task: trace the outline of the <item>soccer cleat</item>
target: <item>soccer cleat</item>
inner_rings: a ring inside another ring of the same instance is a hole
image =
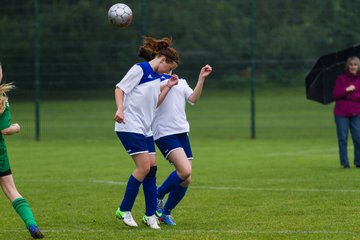
[[[158,199],[157,197],[157,214],[158,212],[161,216],[161,214],[163,210],[163,199]]]
[[[38,227],[34,225],[30,225],[29,227],[29,231],[31,235],[34,239],[39,239],[44,238],[44,236],[42,232],[40,231]]]
[[[168,215],[162,214],[160,218],[159,216],[159,221],[160,221],[166,224],[167,225],[175,226],[176,224],[173,217],[170,215]]]
[[[137,223],[134,220],[132,216],[130,211],[125,211],[123,212],[119,210],[121,209],[117,209],[116,213],[115,214],[116,218],[117,218],[123,221],[127,226],[134,227],[138,227]]]
[[[155,213],[157,218],[160,218],[162,216],[162,212],[160,211],[161,212],[156,211]]]
[[[159,223],[158,219],[155,214],[151,216],[150,217],[145,215],[144,214],[142,222],[146,225],[153,229],[160,229]]]

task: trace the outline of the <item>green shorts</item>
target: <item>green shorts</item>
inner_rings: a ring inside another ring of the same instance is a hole
[[[8,175],[12,174],[11,173],[10,165],[8,156],[7,151],[6,145],[3,139],[0,139],[0,177]]]

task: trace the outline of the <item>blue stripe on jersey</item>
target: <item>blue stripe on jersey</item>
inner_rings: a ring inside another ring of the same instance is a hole
[[[163,81],[168,79],[171,78],[171,75],[166,74],[162,74],[160,78],[160,81]]]
[[[144,72],[142,79],[140,80],[139,85],[145,83],[156,80],[160,78],[160,74],[157,73],[153,71],[153,70],[148,62],[141,62],[136,64],[141,67],[143,70],[143,74]]]

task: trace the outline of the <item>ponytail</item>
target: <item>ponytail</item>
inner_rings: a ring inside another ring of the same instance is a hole
[[[175,49],[171,47],[172,43],[172,39],[170,38],[165,37],[161,39],[157,39],[150,37],[144,37],[144,41],[142,46],[139,49],[139,51],[138,56],[145,59],[146,61],[150,61],[156,57],[157,56],[165,56],[167,62],[174,62],[179,63],[179,56],[176,50]]]

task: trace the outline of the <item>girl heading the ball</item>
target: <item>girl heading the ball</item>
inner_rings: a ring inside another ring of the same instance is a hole
[[[139,191],[140,186],[142,183],[145,200],[146,210],[142,220],[146,225],[153,229],[160,229],[158,220],[156,216],[156,174],[157,168],[155,154],[155,147],[151,127],[156,108],[163,100],[172,87],[178,83],[178,75],[172,75],[168,81],[165,87],[160,90],[160,81],[162,74],[170,72],[178,66],[179,62],[179,56],[176,50],[171,47],[173,41],[169,38],[156,39],[149,37],[144,37],[143,45],[139,49],[139,57],[143,58],[147,61],[134,64],[120,82],[116,86],[115,93],[115,97],[117,108],[114,118],[115,122],[115,131],[126,151],[132,158],[135,164],[135,168],[128,180],[123,200],[116,212],[116,217],[120,219],[127,225],[133,227],[137,227],[137,224],[133,218],[131,212],[134,203]]]

